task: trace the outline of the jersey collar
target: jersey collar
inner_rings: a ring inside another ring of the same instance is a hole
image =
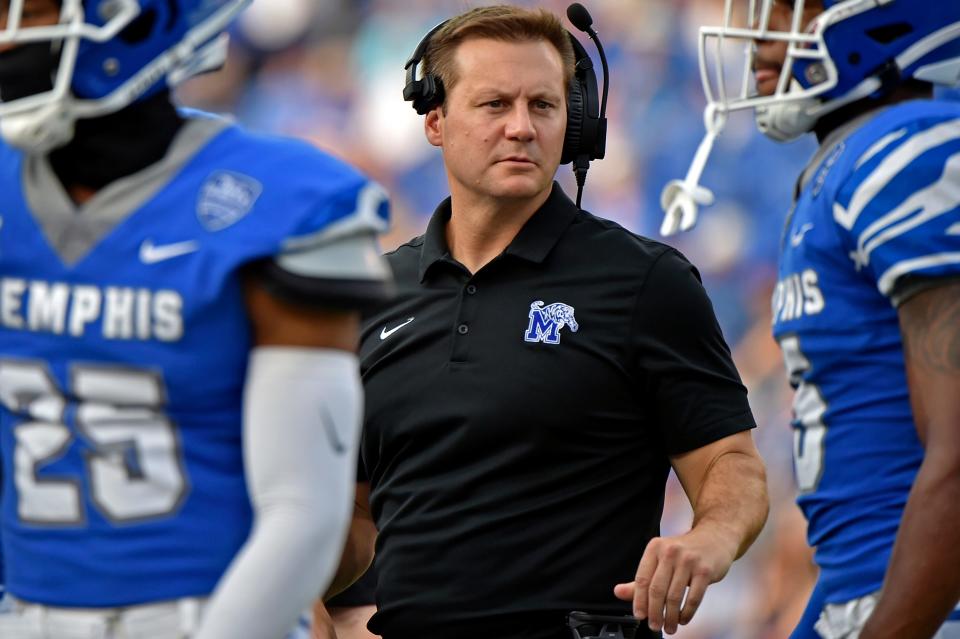
[[[575,217],[579,210],[555,181],[551,193],[541,207],[522,228],[503,253],[534,263],[542,263]],[[419,279],[422,284],[431,267],[439,261],[452,261],[445,237],[445,227],[451,216],[451,207],[450,198],[446,198],[437,208],[429,222],[421,249]]]

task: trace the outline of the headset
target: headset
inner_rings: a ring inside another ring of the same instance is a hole
[[[569,34],[575,57],[575,71],[570,85],[567,106],[567,124],[560,164],[572,163],[578,187],[576,204],[579,208],[590,160],[604,159],[606,144],[607,122],[605,115],[609,86],[609,70],[604,50],[596,32],[592,27],[592,17],[580,3],[574,3],[567,8],[567,17],[573,25],[587,34],[595,42],[601,59],[604,78],[602,98],[593,64],[585,49],[573,34]],[[450,21],[446,20],[431,29],[421,41],[405,64],[406,82],[403,92],[404,100],[410,102],[417,113],[423,115],[444,102],[445,92],[441,79],[431,73],[425,73],[422,78],[417,78],[417,72],[433,36]]]

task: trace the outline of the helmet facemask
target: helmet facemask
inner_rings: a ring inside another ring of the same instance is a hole
[[[45,44],[57,60],[51,79],[52,88],[32,95],[0,101],[0,134],[8,143],[32,153],[45,153],[73,140],[75,121],[96,118],[119,111],[131,104],[173,87],[195,75],[221,67],[226,59],[228,37],[225,31],[233,20],[252,0],[62,0],[58,24],[46,26],[23,26],[23,10],[27,0],[0,0],[0,9],[9,2],[9,19],[0,33],[0,48],[11,45]],[[37,87],[47,78],[37,78]]]
[[[706,135],[684,180],[672,180],[664,190],[660,200],[666,214],[660,233],[668,235],[694,227],[698,207],[711,204],[714,194],[699,184],[706,161],[731,112],[753,108],[759,130],[777,141],[788,141],[812,130],[823,117],[847,105],[891,89],[910,77],[933,79],[934,72],[945,77],[958,67],[959,57],[952,62],[938,61],[950,56],[942,47],[960,39],[960,22],[950,23],[959,7],[930,0],[934,7],[917,7],[903,0],[823,0],[812,7],[813,0],[791,0],[792,14],[788,28],[772,29],[771,20],[777,4],[788,4],[780,0],[725,0],[723,22],[719,27],[701,27],[699,49],[701,78],[707,100],[705,115]],[[778,65],[776,85],[769,95],[760,95],[754,75],[765,63],[767,72]],[[762,55],[771,43],[784,43],[784,60],[765,60]],[[888,40],[877,33],[898,19],[908,29]],[[910,24],[909,14],[919,12],[926,16],[924,23]],[[927,60],[938,64],[923,66]]]
[[[73,136],[75,122],[78,116],[71,107],[71,87],[78,54],[82,41],[103,42],[113,37],[134,20],[141,10],[136,0],[112,0],[100,3],[100,12],[107,14],[103,25],[87,24],[81,0],[62,0],[59,21],[55,24],[40,26],[23,26],[23,11],[26,0],[6,0],[9,7],[4,28],[0,30],[0,47],[14,45],[13,49],[0,54],[0,67],[9,67],[0,71],[0,83],[6,84],[0,92],[0,134],[9,144],[31,152],[43,153],[67,143]],[[2,83],[5,75],[13,82]],[[26,74],[38,74],[30,79]]]
[[[793,12],[788,30],[772,28],[771,21],[775,0],[726,0],[722,27],[701,27],[699,47],[701,78],[709,106],[724,113],[748,109],[754,109],[759,129],[765,134],[778,141],[787,141],[811,131],[821,117],[849,103],[870,95],[880,88],[880,80],[869,78],[840,96],[834,95],[838,85],[838,69],[828,50],[824,34],[832,25],[877,7],[883,0],[848,0],[835,4],[819,13],[807,24],[803,24],[811,2],[807,0],[792,0]],[[780,64],[777,86],[771,95],[761,95],[753,78],[759,63]],[[784,60],[763,60],[760,54],[761,43],[782,42],[786,50]],[[742,64],[728,63],[739,58]]]

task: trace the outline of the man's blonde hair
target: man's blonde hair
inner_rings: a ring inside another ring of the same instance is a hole
[[[459,80],[455,60],[455,52],[461,43],[470,38],[484,38],[517,43],[546,40],[559,52],[563,66],[565,91],[569,91],[569,85],[574,75],[576,60],[569,33],[556,15],[544,9],[534,10],[507,5],[496,5],[476,8],[451,19],[432,36],[423,58],[424,71],[433,75],[441,80],[446,94],[451,91]]]

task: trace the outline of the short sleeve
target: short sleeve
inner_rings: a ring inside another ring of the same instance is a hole
[[[674,455],[693,450],[728,436],[756,426],[747,399],[746,389],[742,383],[697,270],[678,252],[668,248],[654,263],[639,294],[633,324],[632,340],[638,374],[650,413],[654,415],[668,454]]]
[[[925,286],[933,279],[960,277],[960,119],[942,121],[923,121],[913,126],[897,145],[858,168],[844,183],[838,192],[834,218],[847,240],[855,268],[875,281],[878,290],[896,305],[909,297],[919,281]]]
[[[392,275],[386,260],[382,257],[377,235],[387,228],[389,205],[385,193],[373,182],[357,187],[352,186],[332,194],[317,206],[324,211],[323,216],[331,221],[300,235],[288,238],[278,254],[252,265],[251,269],[269,291],[281,299],[300,305],[350,309],[363,309],[380,304],[391,297],[393,290]]]

